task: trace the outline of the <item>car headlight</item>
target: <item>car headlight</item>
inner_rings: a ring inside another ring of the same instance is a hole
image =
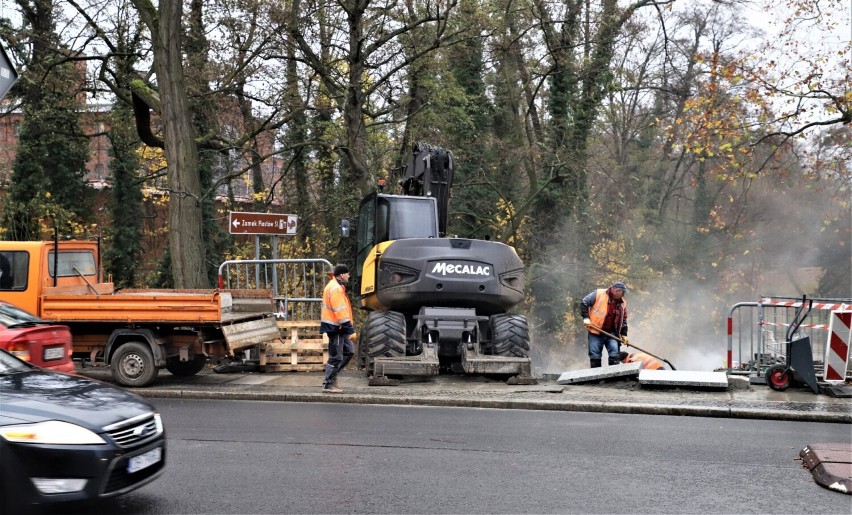
[[[0,427],[0,436],[10,442],[39,444],[70,445],[104,444],[106,443],[99,435],[83,427],[63,421],[48,421],[32,424],[11,425]]]

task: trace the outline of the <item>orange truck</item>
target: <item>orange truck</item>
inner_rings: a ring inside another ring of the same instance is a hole
[[[0,241],[0,300],[6,301],[41,318],[69,326],[72,332],[74,356],[109,365],[115,382],[125,386],[146,386],[153,382],[162,367],[175,375],[194,375],[203,369],[208,361],[220,361],[232,358],[235,352],[278,336],[270,328],[274,326],[272,294],[267,290],[178,290],[174,289],[116,290],[113,283],[102,281],[99,241],[68,240],[29,242]]]

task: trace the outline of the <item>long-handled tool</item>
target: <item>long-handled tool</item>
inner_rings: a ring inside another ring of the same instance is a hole
[[[672,371],[676,369],[673,364],[669,361],[653,354],[631,343],[627,343],[620,337],[613,334],[609,333],[598,327],[593,325],[589,326],[599,331],[603,334],[610,337],[615,339],[624,345],[632,347],[650,356],[660,360],[664,362],[670,366]]]

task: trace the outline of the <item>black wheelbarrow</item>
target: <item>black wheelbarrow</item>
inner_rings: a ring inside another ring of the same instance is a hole
[[[820,394],[820,387],[817,381],[814,366],[811,341],[809,336],[804,336],[793,339],[793,335],[797,332],[802,323],[812,309],[813,300],[808,300],[803,296],[801,305],[797,310],[793,320],[786,333],[786,349],[785,362],[771,366],[765,372],[765,376],[768,386],[775,391],[786,391],[793,382],[804,383],[816,394]]]

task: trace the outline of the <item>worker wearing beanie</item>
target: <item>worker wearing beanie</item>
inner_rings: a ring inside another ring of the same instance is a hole
[[[588,345],[591,368],[601,367],[604,346],[608,352],[608,365],[615,365],[620,363],[619,354],[619,341],[615,338],[602,334],[602,331],[620,337],[623,343],[627,344],[627,306],[624,296],[627,292],[627,286],[622,282],[616,282],[608,288],[595,290],[582,299],[580,306],[580,311],[583,322],[588,332]]]
[[[349,279],[349,268],[345,265],[339,264],[334,267],[333,276],[324,288],[322,302],[320,332],[327,334],[329,342],[328,347],[329,355],[325,370],[323,393],[343,393],[337,381],[338,374],[348,363],[354,353],[353,342],[356,336],[351,305],[344,285]]]

